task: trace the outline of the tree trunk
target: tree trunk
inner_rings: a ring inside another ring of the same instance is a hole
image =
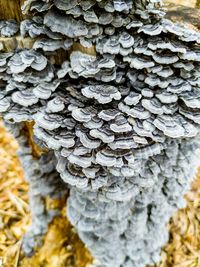
[[[200,0],[197,0],[196,4],[196,8],[200,8]]]
[[[21,21],[23,18],[24,17],[21,11],[21,6],[24,2],[24,0],[0,0],[0,18],[3,19],[14,19],[18,21]]]

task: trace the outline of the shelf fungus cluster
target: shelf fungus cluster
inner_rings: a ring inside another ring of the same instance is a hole
[[[184,206],[183,195],[189,188],[197,163],[197,150],[199,146],[200,118],[200,34],[181,25],[175,24],[165,18],[161,0],[154,0],[27,0],[22,7],[22,11],[30,15],[18,25],[12,21],[1,21],[0,26],[1,37],[12,36],[19,32],[21,36],[34,38],[33,48],[17,49],[11,52],[0,52],[0,111],[6,123],[13,129],[19,129],[27,121],[34,121],[34,141],[49,153],[30,169],[29,177],[30,187],[42,194],[41,190],[50,195],[57,194],[63,181],[67,184],[70,191],[67,206],[67,216],[94,257],[102,267],[140,267],[158,262],[161,248],[168,239],[166,224],[175,210]],[[23,249],[29,254],[34,244],[34,235],[43,234],[53,215],[44,215],[44,211],[34,193],[30,195],[34,217],[31,235],[26,236]],[[26,170],[33,165],[30,154],[22,141],[23,158]],[[61,51],[65,55],[59,63],[54,59]],[[45,181],[43,190],[40,182]],[[15,135],[21,140],[20,134]]]

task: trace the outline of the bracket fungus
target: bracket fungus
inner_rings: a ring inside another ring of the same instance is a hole
[[[47,195],[61,194],[60,186],[65,185],[65,189],[70,191],[67,203],[67,215],[83,241],[102,267],[140,267],[158,262],[161,248],[168,239],[166,224],[174,211],[184,205],[183,196],[188,189],[193,177],[197,163],[196,151],[199,147],[200,119],[200,34],[181,25],[176,24],[166,19],[161,0],[71,0],[26,0],[22,10],[30,16],[18,25],[13,21],[0,21],[0,35],[9,37],[19,32],[22,36],[37,37],[31,49],[17,49],[12,52],[0,52],[0,113],[22,146],[21,158],[28,173],[30,185],[30,199],[34,220],[30,231],[26,236],[23,244],[24,252],[31,254],[37,236],[45,232],[55,213],[46,214],[41,202],[42,191]],[[34,139],[38,146],[46,149],[47,153],[37,160],[32,158],[27,143],[20,131],[26,121],[34,121]],[[51,57],[63,49],[66,57],[58,63]]]

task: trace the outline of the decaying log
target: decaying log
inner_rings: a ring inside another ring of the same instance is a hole
[[[24,17],[21,10],[21,6],[24,2],[24,0],[0,0],[0,18],[3,19],[14,19],[18,21],[21,21]]]
[[[200,14],[200,10],[192,8],[193,4],[191,1],[191,7],[190,7],[169,3],[166,4],[167,12],[167,18],[168,18],[174,21],[184,23],[194,28],[200,28],[199,21]],[[37,39],[26,37],[24,38],[19,35],[10,38],[6,37],[0,37],[0,51],[4,51],[7,52],[12,51],[16,49],[31,49]],[[24,16],[21,11],[20,7],[20,3],[22,4],[25,0],[20,0],[16,1],[12,0],[0,0],[0,19],[15,19],[18,21],[23,20]],[[90,48],[86,48],[81,45],[77,43],[73,45],[69,52],[76,51],[80,51],[88,54],[95,55],[95,47]],[[63,62],[63,60],[67,58],[67,52],[61,49],[56,54],[51,57],[52,61],[59,64]],[[195,4],[200,7],[200,0]]]
[[[200,8],[200,0],[197,0],[196,4],[196,8]]]
[[[199,20],[200,16],[200,9],[190,7],[186,6],[171,4],[167,4],[169,5],[166,5],[168,11],[167,14],[167,18],[168,18],[175,22],[179,22],[185,24],[187,24],[187,26],[190,26],[197,29],[200,29],[200,24]],[[197,1],[197,6],[199,5],[200,8],[200,0],[198,3]]]
[[[164,194],[160,205],[158,199],[153,199],[154,192],[149,191],[150,197],[150,202],[146,202],[145,198],[140,198],[139,193],[144,191],[139,191],[144,187],[151,188],[155,182],[155,188],[161,187],[156,193],[159,195],[162,185],[157,184],[157,175],[163,176],[163,183],[168,180],[168,171],[173,173],[173,166],[176,165],[181,169],[185,170],[182,164],[182,153],[184,154],[197,145],[194,143],[183,143],[179,152],[179,143],[168,141],[164,144],[160,144],[160,138],[159,134],[163,131],[161,143],[165,143],[165,138],[180,138],[181,143],[183,137],[191,137],[196,136],[197,130],[193,125],[178,114],[174,115],[170,121],[170,116],[162,114],[174,114],[180,108],[178,105],[174,107],[173,103],[177,102],[176,90],[180,89],[176,83],[171,88],[171,92],[175,94],[167,95],[169,101],[161,103],[166,96],[163,92],[157,94],[157,98],[160,100],[142,99],[140,103],[144,108],[138,110],[133,108],[131,111],[136,113],[132,116],[140,121],[127,120],[127,115],[131,115],[129,106],[132,106],[143,97],[138,93],[131,95],[126,89],[130,85],[125,83],[126,87],[122,87],[120,92],[116,86],[106,85],[105,82],[114,82],[115,79],[108,73],[109,80],[102,80],[103,82],[99,84],[86,84],[87,78],[81,89],[74,83],[72,87],[65,85],[59,88],[61,94],[66,89],[70,96],[69,100],[74,101],[74,106],[69,106],[70,102],[65,102],[67,97],[60,98],[59,101],[55,98],[48,102],[48,108],[43,104],[42,97],[48,90],[38,96],[31,94],[28,82],[27,83],[28,98],[31,102],[23,104],[25,108],[30,107],[37,103],[41,104],[46,108],[41,113],[37,112],[37,117],[31,117],[31,120],[36,119],[36,126],[39,125],[37,138],[42,140],[46,146],[50,149],[45,156],[45,151],[39,149],[33,139],[33,123],[31,122],[15,125],[20,128],[15,132],[22,147],[21,156],[30,184],[30,188],[32,203],[33,227],[24,244],[24,249],[28,255],[32,253],[33,245],[38,244],[35,238],[35,228],[37,235],[43,235],[47,229],[48,224],[57,214],[57,207],[51,211],[48,209],[53,205],[44,199],[50,195],[54,198],[61,198],[67,191],[67,185],[63,186],[60,176],[65,183],[71,184],[72,188],[70,198],[68,202],[68,215],[72,223],[79,230],[80,236],[91,249],[95,252],[94,256],[101,258],[105,262],[110,259],[110,255],[114,255],[115,250],[118,249],[119,255],[111,259],[112,265],[104,265],[107,266],[125,266],[121,264],[125,262],[127,255],[136,255],[131,251],[120,251],[122,233],[128,248],[133,248],[132,242],[135,236],[140,240],[149,232],[153,233],[147,224],[147,228],[141,223],[147,221],[153,221],[160,226],[160,220],[164,223],[177,205],[176,193],[172,202],[163,207],[162,204],[167,204]],[[70,72],[72,80],[77,78],[81,81],[80,77],[96,79],[99,82],[105,73],[99,69],[108,68],[112,69],[115,65],[120,67],[119,76],[115,80],[120,79],[127,74],[126,69],[133,68],[136,74],[136,78],[129,72],[130,79],[134,84],[136,79],[140,88],[142,79],[146,77],[145,81],[149,88],[141,88],[143,96],[151,99],[154,95],[151,89],[162,83],[161,90],[169,85],[164,84],[165,80],[153,75],[145,77],[146,73],[143,69],[154,67],[155,63],[172,65],[176,63],[176,66],[182,70],[181,75],[187,78],[184,68],[187,70],[188,66],[184,65],[179,59],[193,61],[198,52],[191,54],[187,51],[185,47],[178,47],[172,43],[162,43],[164,46],[163,50],[167,49],[171,50],[170,56],[165,53],[163,57],[158,53],[147,50],[144,58],[135,54],[133,58],[130,56],[124,57],[133,50],[134,38],[129,34],[124,33],[119,39],[117,44],[118,52],[113,51],[114,44],[108,45],[109,50],[103,51],[104,44],[95,40],[96,47],[86,48],[79,44],[75,37],[73,46],[67,51],[61,49],[53,53],[48,54],[46,59],[42,54],[34,55],[35,51],[29,51],[27,54],[23,51],[18,53],[11,63],[10,73],[18,72],[18,63],[22,53],[28,66],[22,61],[22,72],[32,64],[39,74],[49,62],[47,59],[56,64],[61,63],[72,54],[70,62],[73,72]],[[11,38],[1,38],[2,50],[11,51],[17,48],[32,48],[36,39],[24,38],[18,36]],[[159,25],[159,21],[156,29],[153,25],[135,26],[140,27],[135,34],[142,32],[147,35],[152,36],[162,34],[162,27],[175,35],[178,26],[166,25]],[[139,137],[132,134],[138,131],[138,135],[143,137],[141,121],[149,118],[155,119],[153,126],[150,120],[151,132],[146,134],[147,139],[136,139]],[[99,54],[114,54],[122,56],[125,63],[125,67],[120,62],[112,60],[113,56],[107,57],[108,61],[95,59],[96,48]],[[145,160],[155,155],[159,155],[161,151],[166,149],[159,160],[155,156],[155,162],[158,161],[158,166],[153,163],[154,159],[149,159],[147,167],[140,173],[134,173],[136,169],[140,169],[140,165],[132,165],[138,163],[142,165],[143,156]],[[197,96],[192,92],[192,97],[186,93],[182,97],[188,107],[198,107],[199,103],[192,100]],[[71,128],[66,130],[68,135],[60,136],[60,142],[58,147],[54,145],[59,139],[53,138],[59,136],[60,132],[51,132],[57,128],[68,128],[71,124]],[[21,99],[23,99],[22,90],[12,95],[11,103],[17,104],[21,105]],[[171,202],[170,196],[176,186],[176,180],[174,180],[175,185],[169,181],[165,192]],[[163,67],[159,71],[161,77],[170,77],[173,73],[172,69]],[[137,196],[137,208],[132,222],[132,213],[123,215],[124,210],[131,211],[135,208],[133,199]],[[65,109],[70,111],[69,116],[73,117],[72,121],[62,121]],[[113,176],[117,178],[121,178],[121,174],[125,178],[135,179],[135,184],[127,180],[116,181],[112,180]],[[121,97],[125,103],[119,102],[119,110],[123,112],[116,115],[117,106],[107,103],[121,101]],[[159,47],[148,37],[149,44],[154,51],[159,50]],[[61,154],[52,151],[65,147],[68,140],[70,150],[63,149]],[[195,117],[192,112],[183,111],[181,112],[190,119]],[[161,243],[157,242],[155,246],[160,247],[167,239],[166,235],[162,235]],[[115,233],[117,247],[109,246]],[[168,158],[172,159],[166,171],[161,173],[162,167],[169,162]],[[110,222],[110,207],[116,204],[115,209]],[[15,12],[22,1],[17,1],[12,7]],[[186,182],[183,183],[186,190],[190,168],[185,175]],[[82,62],[86,62],[86,70],[82,69],[76,69],[76,65],[82,67]],[[106,110],[102,110],[102,103],[105,108],[112,107],[111,113],[107,114]],[[73,139],[79,140],[84,145],[79,148]],[[129,164],[129,166],[121,172],[120,168],[124,167],[125,159]],[[86,135],[84,131],[84,127],[91,129],[90,135]],[[81,51],[83,55],[79,63],[79,53],[73,53],[75,51]],[[156,182],[152,178],[152,174],[146,173],[152,168]],[[10,18],[6,10],[2,18],[6,19]],[[174,153],[174,144],[177,146],[175,158],[171,157]],[[103,258],[107,248],[107,241],[108,247],[111,251]],[[109,125],[110,129],[108,132],[106,128],[101,128],[102,125]],[[188,162],[193,161],[192,154],[187,157]],[[95,224],[99,225],[105,225],[105,229],[97,228]],[[118,149],[124,150],[127,154],[123,154],[118,153]],[[185,85],[187,90],[191,91],[193,86]],[[48,129],[52,135],[42,135]],[[18,21],[22,19],[23,15],[15,16]],[[97,213],[100,215],[94,220],[88,220],[87,217],[94,219]],[[106,243],[101,243],[101,237],[105,237]],[[117,135],[121,137],[123,132],[123,140],[115,138]],[[144,202],[143,212],[142,213],[140,203]],[[131,137],[124,134],[124,132],[131,132]],[[139,228],[141,231],[141,236],[136,235]],[[105,179],[108,175],[112,174],[109,181]],[[132,239],[127,238],[132,230]],[[156,262],[159,251],[156,247]],[[171,10],[167,15],[171,18],[175,15],[170,14]],[[130,263],[139,261],[131,258]],[[31,63],[30,57],[37,57]],[[95,77],[96,73],[96,68],[99,72],[99,76]],[[110,148],[105,150],[107,143],[109,143]],[[134,148],[138,148],[135,153],[131,154]],[[86,156],[81,158],[83,149]],[[152,250],[147,247],[145,254]],[[183,12],[182,18],[185,22],[185,13]],[[74,154],[75,148],[79,149],[78,153]],[[128,174],[129,170],[134,170],[133,174]],[[178,186],[177,195],[181,193]],[[117,4],[116,11],[121,8]],[[87,233],[88,229],[91,233],[90,237]],[[164,116],[158,116],[156,121],[155,114]],[[143,148],[142,144],[150,145]],[[43,77],[48,77],[45,71]],[[97,109],[87,109],[92,106]],[[131,144],[125,145],[125,140]],[[160,233],[162,233],[164,228],[160,228]],[[155,74],[158,70],[151,70]],[[147,242],[151,246],[150,238]],[[54,24],[54,20],[50,19],[51,23]],[[163,104],[172,104],[169,107]],[[173,53],[180,53],[180,55],[174,55]],[[114,121],[109,124],[107,120]],[[88,194],[85,187],[89,188]],[[180,202],[180,207],[185,203]],[[161,218],[156,216],[161,213]],[[152,213],[152,218],[147,216]],[[147,262],[155,262],[153,261],[148,259]],[[11,1],[7,6],[11,7]],[[110,42],[110,36],[106,36]],[[196,84],[196,80],[190,82]],[[51,90],[54,92],[57,86]],[[94,193],[98,193],[98,199]],[[3,101],[4,106],[8,103]],[[48,89],[49,84],[44,88]],[[97,147],[100,150],[94,151]],[[149,176],[146,182],[146,175]],[[87,36],[87,26],[86,31],[85,36]],[[133,132],[132,124],[135,128]],[[49,136],[54,139],[49,140]],[[131,138],[135,137],[135,142]],[[114,185],[112,189],[110,183]],[[35,243],[29,241],[33,239]],[[71,38],[71,35],[65,35]],[[60,77],[57,71],[57,77]],[[10,101],[9,95],[7,101]],[[140,46],[136,47],[141,50]],[[136,163],[132,161],[136,159]],[[96,119],[97,114],[99,119]],[[58,89],[56,93],[58,96]],[[184,127],[180,126],[182,123]],[[70,169],[71,173],[67,171]],[[105,217],[105,210],[107,214]],[[116,184],[117,192],[115,189]],[[100,30],[99,34],[101,38]]]

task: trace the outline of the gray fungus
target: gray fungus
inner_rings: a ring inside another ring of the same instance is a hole
[[[0,112],[6,123],[21,145],[20,157],[23,163],[30,186],[30,200],[33,222],[30,230],[25,236],[23,246],[25,253],[31,254],[35,245],[37,236],[44,234],[49,223],[56,214],[50,211],[46,212],[41,200],[43,196],[60,197],[66,189],[70,191],[67,206],[67,216],[77,230],[79,235],[101,267],[141,267],[158,262],[161,249],[168,239],[166,224],[174,212],[185,205],[183,197],[193,179],[198,160],[196,151],[199,147],[200,115],[200,33],[165,19],[165,13],[160,0],[26,0],[22,8],[23,12],[32,14],[32,18],[27,19],[18,24],[13,21],[0,21],[0,34],[3,38],[18,35],[35,38],[33,49],[17,49],[12,52],[0,52]],[[35,121],[34,132],[36,143],[48,150],[38,161],[33,158],[27,141],[20,131],[25,121]],[[52,56],[61,50],[68,55],[59,65],[52,61]]]

